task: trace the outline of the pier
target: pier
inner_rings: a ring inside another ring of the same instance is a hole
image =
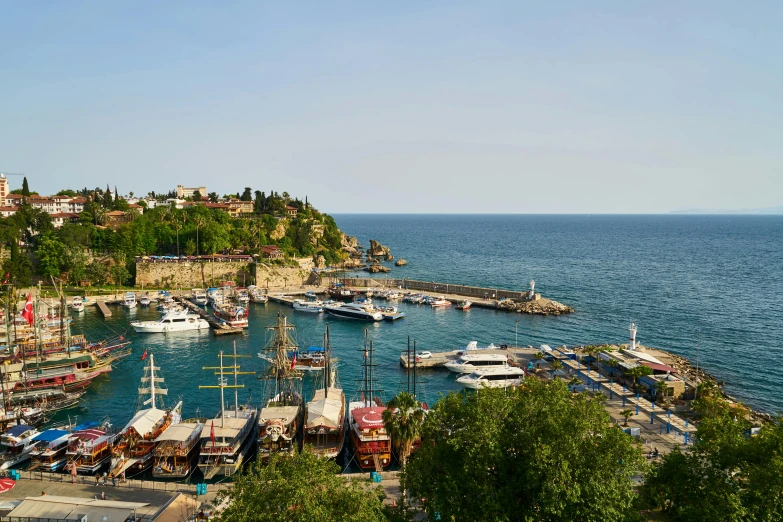
[[[111,311],[103,300],[96,300],[96,305],[103,315],[105,317],[109,317],[113,316]]]
[[[197,314],[207,321],[214,330],[215,335],[221,335],[241,333],[245,329],[231,327],[220,322],[214,315],[209,313],[186,298],[181,296],[175,296],[174,300],[187,307],[192,312]]]

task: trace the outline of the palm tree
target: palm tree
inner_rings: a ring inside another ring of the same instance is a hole
[[[391,439],[400,457],[402,467],[404,468],[414,443],[420,436],[424,420],[424,411],[413,394],[406,392],[401,392],[388,403],[382,415],[385,428]]]
[[[199,232],[200,228],[204,226],[205,220],[202,216],[197,215],[192,219],[196,227],[196,255],[199,256]]]
[[[668,383],[664,380],[658,380],[655,385],[655,393],[657,397],[659,394],[662,399],[665,397],[669,388]]]
[[[626,427],[628,426],[628,419],[634,415],[634,411],[630,409],[626,409],[622,411],[621,410],[620,415],[624,417],[624,422],[623,426]]]
[[[562,369],[563,367],[563,362],[558,359],[554,359],[551,363],[551,368],[556,371]]]

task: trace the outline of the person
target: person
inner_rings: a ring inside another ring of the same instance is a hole
[[[123,483],[124,483],[126,479],[125,476],[125,472],[124,470],[121,474],[121,477],[120,482]]]
[[[112,485],[116,487],[116,477],[114,476],[113,475],[111,479],[112,481]]]
[[[106,472],[103,475],[103,485],[106,486],[107,484],[107,482],[108,476]]]
[[[41,496],[46,496],[46,492],[44,491],[42,491]]]
[[[101,495],[101,500],[106,500],[106,496],[105,491],[102,490]]]
[[[96,477],[96,486],[99,486],[100,482],[100,474],[96,474],[95,479]]]

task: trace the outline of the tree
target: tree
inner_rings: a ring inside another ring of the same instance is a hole
[[[245,187],[243,192],[239,199],[242,201],[248,201],[248,202],[253,200],[251,187]]]
[[[634,415],[634,411],[630,409],[626,409],[622,411],[621,411],[620,415],[624,417],[624,422],[623,426],[627,427],[628,425],[628,419]]]
[[[227,508],[218,515],[218,522],[284,522],[288,521],[321,522],[352,520],[373,522],[387,520],[380,490],[367,490],[360,482],[338,475],[340,469],[338,465],[307,451],[288,457],[272,454],[267,466],[258,461],[234,479],[232,490],[220,492],[214,504],[219,504],[228,499]]]
[[[131,277],[129,272],[123,263],[117,263],[110,268],[111,276],[115,286],[116,287],[123,285],[126,280]]]
[[[63,244],[57,239],[48,234],[39,239],[36,251],[36,256],[38,260],[38,271],[40,275],[46,278],[57,277],[61,274],[61,268],[64,262],[65,249]]]
[[[558,359],[554,359],[551,363],[551,368],[556,372],[564,367],[563,366],[563,362]]]
[[[411,393],[401,392],[388,402],[382,415],[385,428],[397,450],[403,468],[404,468],[415,441],[419,439],[425,415],[421,405]]]
[[[217,203],[219,199],[219,195],[215,192],[210,192],[208,195],[209,201],[212,203]]]
[[[664,380],[658,380],[655,385],[655,395],[663,399],[664,399],[669,389],[668,383]]]
[[[28,183],[26,176],[24,177],[23,178],[22,189],[21,194],[26,197],[31,196]]]
[[[615,427],[602,404],[585,394],[571,394],[561,381],[542,382],[535,379],[526,379],[522,386],[506,390],[486,389],[477,394],[466,392],[443,396],[427,416],[422,432],[422,444],[402,474],[402,482],[413,498],[426,499],[422,506],[430,520],[473,520],[620,521],[628,518],[634,495],[632,478],[644,465],[639,444]]]
[[[649,367],[644,365],[638,365],[625,371],[624,374],[625,375],[632,378],[633,383],[633,387],[636,388],[637,384],[638,378],[642,376],[651,375],[653,370]]]
[[[93,261],[87,265],[85,270],[87,279],[94,285],[99,286],[103,286],[106,282],[108,278],[108,269],[105,264],[98,261]]]

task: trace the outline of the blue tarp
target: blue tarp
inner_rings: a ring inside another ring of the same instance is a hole
[[[99,422],[94,422],[96,421],[92,422],[83,423],[72,428],[72,432],[76,432],[85,430],[99,427],[102,424]]]
[[[38,441],[51,442],[69,434],[68,431],[54,429],[50,429],[44,431],[38,435],[33,438],[34,441]]]
[[[5,433],[11,436],[15,437],[23,433],[28,430],[32,429],[32,427],[31,426],[23,425],[17,425],[7,430]]]
[[[324,350],[324,348],[322,347],[316,346],[312,346],[308,348],[307,351],[311,353],[314,352],[323,352]]]

